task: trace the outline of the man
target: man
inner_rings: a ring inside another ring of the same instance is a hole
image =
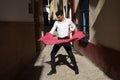
[[[76,27],[74,23],[73,25],[73,23],[70,19],[64,18],[63,11],[60,10],[56,12],[56,15],[58,19],[57,22],[56,20],[50,32],[52,35],[56,29],[57,30],[58,38],[59,39],[69,39],[70,33],[70,31],[74,31]],[[78,66],[77,66],[75,58],[72,52],[71,45],[68,41],[67,43],[56,44],[54,45],[50,55],[51,55],[51,71],[47,74],[50,75],[57,73],[56,72],[55,57],[55,56],[60,48],[63,46],[68,54],[74,67],[75,73],[75,74],[79,74]]]

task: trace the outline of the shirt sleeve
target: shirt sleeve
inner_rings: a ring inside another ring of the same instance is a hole
[[[75,30],[76,26],[70,19],[70,30],[73,31]]]
[[[55,22],[51,30],[50,31],[51,34],[53,34],[57,27],[56,23],[57,25],[57,22]]]

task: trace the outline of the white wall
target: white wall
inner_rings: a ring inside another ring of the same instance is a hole
[[[94,44],[95,40],[95,31],[93,27],[95,27],[93,25],[95,24],[96,20],[98,17],[98,16],[100,13],[105,3],[105,0],[90,0],[89,11],[89,16],[90,14],[89,18],[90,16],[89,21],[90,29],[89,27],[90,33],[90,42],[93,42]]]
[[[94,33],[89,36],[92,36],[91,40],[93,40],[93,42],[99,43],[110,48],[112,48],[116,50],[119,50],[120,52],[120,4],[119,6],[120,0],[97,0],[98,2],[103,1],[105,1],[104,4],[100,4],[103,5],[101,9],[100,10],[100,5],[98,9],[101,11],[99,13],[94,11],[94,10],[91,9],[91,11],[89,11],[94,13],[89,15],[92,17],[90,17],[91,23],[93,20],[94,22],[94,23],[91,27],[92,31],[93,29],[92,33],[94,30]],[[91,16],[97,16],[95,15],[98,14],[96,20],[95,18],[95,22],[94,20],[94,17]],[[97,7],[92,6],[94,7],[95,10]],[[96,0],[93,0],[93,2],[95,1],[96,3]],[[92,5],[92,4],[93,3],[89,4]]]
[[[22,21],[29,22],[33,21],[33,16],[30,14],[29,13],[28,3],[30,3],[30,0],[0,0],[0,21]]]

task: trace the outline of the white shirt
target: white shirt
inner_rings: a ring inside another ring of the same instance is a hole
[[[74,31],[76,27],[74,23],[69,19],[66,18],[65,20],[61,22],[59,21],[55,21],[55,22],[50,32],[52,35],[56,29],[57,31],[58,37],[62,38],[68,36],[69,34],[69,30]]]

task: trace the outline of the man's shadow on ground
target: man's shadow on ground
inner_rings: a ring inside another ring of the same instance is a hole
[[[69,57],[68,55],[58,54],[58,56],[57,54],[55,58],[58,60],[54,63],[56,63],[56,66],[65,65],[72,69],[73,71],[74,69],[74,68],[71,62],[68,61]],[[51,61],[47,61],[49,62],[44,62],[50,64],[51,66]]]

